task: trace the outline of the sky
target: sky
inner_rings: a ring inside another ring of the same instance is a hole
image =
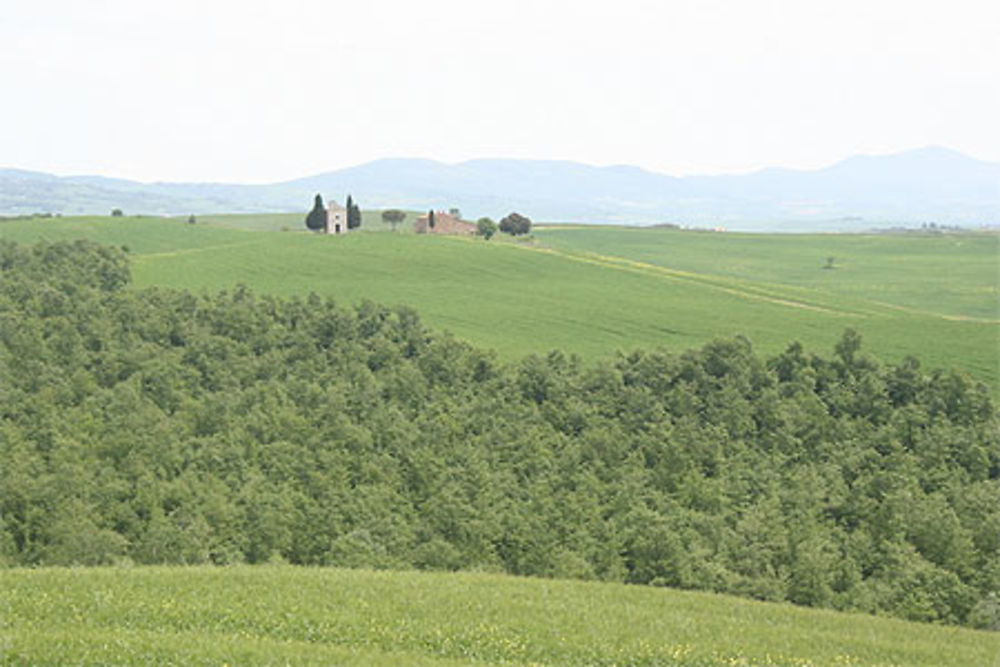
[[[493,1],[459,0],[386,1],[122,0],[0,0],[0,166],[69,174],[97,174],[147,181],[275,182],[391,157],[421,157],[449,162],[494,157],[573,160],[596,165],[627,164],[674,175],[743,172],[770,166],[818,168],[855,154],[883,154],[931,145],[945,146],[984,160],[1000,161],[1000,4],[992,0],[737,0]]]

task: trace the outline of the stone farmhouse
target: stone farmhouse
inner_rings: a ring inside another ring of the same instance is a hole
[[[342,234],[348,232],[347,219],[347,212],[345,208],[336,203],[336,201],[330,200],[327,209],[327,215],[326,224],[324,232],[327,234]]]
[[[443,211],[437,211],[434,213],[435,223],[434,228],[429,228],[429,215],[425,214],[417,218],[414,223],[414,233],[428,233],[452,235],[471,235],[476,233],[477,229],[477,225],[473,223],[463,221]]]

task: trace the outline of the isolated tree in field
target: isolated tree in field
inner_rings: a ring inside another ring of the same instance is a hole
[[[112,217],[122,217],[123,215],[123,211],[119,208],[114,208],[116,209],[112,209],[111,214]]]
[[[497,230],[497,224],[488,217],[482,217],[477,222],[477,235],[482,236],[487,240],[490,240]]]
[[[406,214],[404,211],[397,209],[389,209],[382,211],[381,215],[383,222],[390,224],[392,228],[394,232],[397,226],[404,221]]]
[[[430,210],[428,217],[428,225],[429,229],[434,229],[436,223],[435,220],[435,215],[433,210]]]
[[[314,231],[318,231],[324,229],[326,225],[327,215],[326,209],[324,205],[321,194],[315,194],[314,206],[307,216],[305,222],[307,228]]]
[[[351,195],[348,195],[346,205],[347,227],[349,229],[358,229],[361,225],[361,211],[357,204],[353,200]]]
[[[196,224],[196,218],[194,214],[190,214],[188,220],[187,219],[188,224]]]
[[[501,220],[498,227],[500,231],[514,236],[526,234],[530,232],[532,223],[530,219],[515,212],[512,212]]]

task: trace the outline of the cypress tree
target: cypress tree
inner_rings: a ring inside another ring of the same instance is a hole
[[[325,228],[327,219],[327,212],[321,194],[316,194],[313,208],[306,217],[305,222],[307,228],[314,231],[319,231]]]
[[[433,229],[435,226],[435,215],[433,210],[429,210],[428,221],[428,225],[429,229]]]
[[[348,229],[358,229],[361,225],[361,212],[359,207],[352,199],[351,195],[348,195],[347,200],[346,207],[347,225]]]

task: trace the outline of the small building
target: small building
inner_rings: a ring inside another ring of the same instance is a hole
[[[325,229],[325,233],[330,234],[342,234],[348,232],[347,217],[347,210],[331,199],[327,208],[327,217]]]
[[[434,214],[435,224],[433,228],[429,228],[429,214],[425,214],[417,218],[414,223],[414,233],[427,233],[457,235],[474,235],[478,229],[476,224],[464,221],[443,211],[436,211]]]

